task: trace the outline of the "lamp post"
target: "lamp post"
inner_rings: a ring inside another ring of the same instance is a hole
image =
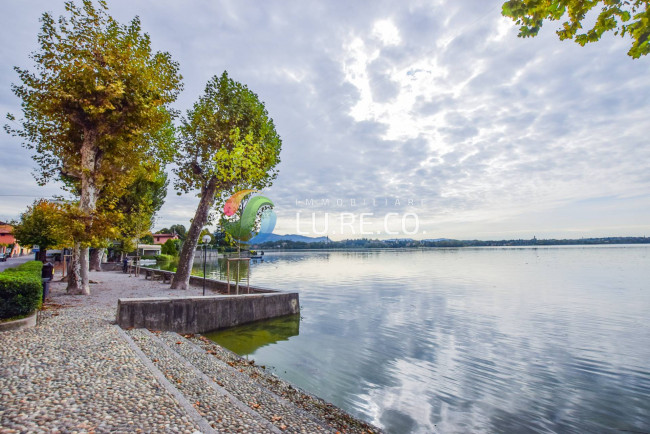
[[[203,274],[203,296],[205,296],[206,274],[207,251],[207,245],[211,240],[211,236],[207,234],[202,237],[204,252]]]

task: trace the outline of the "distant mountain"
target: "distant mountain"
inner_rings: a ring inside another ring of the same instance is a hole
[[[250,240],[248,244],[258,244],[266,242],[284,241],[301,242],[308,243],[321,242],[325,242],[329,239],[326,237],[309,237],[301,235],[290,234],[284,235],[272,234],[262,234],[258,235]]]

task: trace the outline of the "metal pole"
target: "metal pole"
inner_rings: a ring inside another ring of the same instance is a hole
[[[203,273],[204,277],[203,282],[203,296],[205,296],[206,275],[206,256],[207,252],[206,248],[206,244],[204,244],[204,256]]]

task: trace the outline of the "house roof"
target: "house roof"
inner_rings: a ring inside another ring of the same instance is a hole
[[[143,244],[139,244],[138,243],[137,248],[141,249],[150,250],[159,250],[161,249],[161,245],[155,245]]]

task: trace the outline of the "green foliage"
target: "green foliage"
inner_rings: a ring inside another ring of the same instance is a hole
[[[229,78],[226,71],[220,77],[214,76],[208,83],[204,93],[188,112],[181,122],[176,174],[175,188],[181,192],[199,190],[200,200],[180,256],[178,268],[171,285],[172,289],[187,289],[192,260],[202,228],[210,221],[210,212],[217,197],[223,199],[234,191],[248,188],[261,189],[270,185],[277,175],[275,168],[280,161],[281,140],[263,104],[254,93],[245,86]]]
[[[583,46],[587,43],[598,41],[605,32],[612,31],[617,35],[629,35],[633,41],[628,55],[636,59],[650,52],[650,11],[648,7],[650,0],[522,0],[510,0],[503,3],[502,14],[513,19],[520,26],[518,37],[533,37],[537,35],[543,24],[544,20],[556,21],[568,18],[556,32],[561,40],[570,39]],[[597,6],[602,6],[591,29],[581,32],[586,15]]]
[[[161,250],[161,254],[164,255],[168,255],[174,257],[174,256],[178,256],[178,250],[177,246],[175,242],[176,240],[169,239],[162,245]]]
[[[168,53],[152,53],[149,36],[142,33],[139,17],[134,18],[129,25],[121,25],[108,15],[106,3],[101,0],[97,9],[90,0],[84,0],[82,8],[69,1],[65,3],[69,17],[61,16],[57,22],[49,13],[43,14],[41,31],[38,37],[40,50],[30,55],[35,63],[35,72],[16,67],[22,84],[12,86],[12,90],[22,101],[24,119],[18,129],[6,125],[7,131],[24,139],[26,148],[35,150],[34,160],[38,163],[41,183],[61,173],[76,179],[82,179],[82,149],[84,142],[94,141],[90,150],[95,158],[94,178],[101,184],[118,181],[146,155],[152,158],[170,159],[172,152],[171,115],[166,106],[175,100],[182,84],[177,65]],[[8,120],[16,120],[10,114]]]
[[[43,291],[41,276],[42,263],[39,261],[30,261],[18,267],[8,269],[0,274],[0,319],[12,318],[12,317],[29,315],[41,306],[42,301]]]
[[[234,239],[231,234],[230,234],[224,230],[218,230],[213,233],[213,239],[212,244],[218,247],[219,251],[226,251],[226,248],[237,247],[237,240]],[[226,221],[222,216],[219,223],[219,228],[223,228]]]
[[[41,250],[45,250],[62,246],[66,239],[66,227],[64,210],[60,205],[43,199],[34,201],[33,205],[28,207],[27,211],[21,214],[20,221],[14,224],[13,229],[13,235],[20,244],[31,248],[34,245],[38,245]]]
[[[154,221],[155,214],[159,211],[163,204],[166,196],[168,182],[167,175],[158,164],[152,163],[142,165],[135,178],[122,195],[117,198],[111,198],[109,194],[105,195],[98,208],[109,215],[117,229],[116,239],[125,244],[135,249],[134,241],[148,235],[149,239],[148,243],[153,245],[154,239],[149,233]]]
[[[182,241],[186,240],[187,230],[184,225],[180,224],[175,224],[170,227],[168,232],[166,233],[173,233],[177,234],[180,240]]]
[[[155,260],[158,255],[145,255],[141,256],[142,261],[143,260]]]
[[[70,201],[59,204],[63,210],[65,242],[63,243],[67,246],[73,245],[75,241],[81,243],[85,246],[103,247],[107,247],[106,239],[111,238],[115,238],[117,234],[116,220],[115,215],[100,211],[94,213],[90,216],[80,208],[79,201]]]
[[[150,234],[146,234],[146,235],[140,238],[140,243],[144,244],[148,244],[150,245],[154,244],[154,239],[152,235]]]
[[[162,165],[171,160],[173,154],[174,130],[170,105],[176,98],[182,86],[177,64],[167,52],[152,52],[150,37],[142,31],[140,21],[136,16],[128,25],[122,25],[108,15],[106,2],[101,0],[94,6],[92,0],[83,0],[81,8],[70,1],[65,3],[66,15],[56,20],[48,13],[43,14],[38,39],[39,49],[30,56],[34,63],[34,71],[15,67],[22,84],[12,86],[12,90],[22,101],[23,119],[17,121],[14,115],[6,116],[12,124],[4,125],[7,132],[22,139],[24,147],[35,150],[33,158],[38,164],[38,182],[43,184],[53,178],[60,178],[68,189],[78,194],[77,212],[71,211],[75,251],[85,250],[90,244],[103,243],[109,235],[112,219],[105,210],[97,211],[98,198],[116,198],[122,196],[124,189],[133,182],[141,165],[152,161]],[[71,275],[69,288],[88,292],[88,262],[84,262],[84,269]]]
[[[182,119],[179,151],[175,173],[179,177],[174,187],[183,192],[199,189],[203,195],[208,185],[214,183],[219,194],[228,194],[234,189],[242,189],[244,185],[250,188],[261,189],[271,184],[277,175],[275,167],[280,161],[281,140],[275,129],[273,121],[256,95],[245,86],[229,78],[226,71],[220,77],[214,76],[207,84],[205,92],[188,112],[186,118]]]
[[[203,228],[199,235],[199,240],[201,240],[201,244],[203,242],[202,240],[203,236],[208,235],[211,237],[211,241],[213,240],[211,232],[206,228]]]
[[[30,261],[16,267],[10,268],[4,271],[9,271],[10,273],[15,272],[24,272],[37,274],[40,279],[40,274],[42,269],[43,263],[39,261]]]
[[[153,258],[158,262],[169,262],[173,260],[174,258],[173,256],[166,254],[159,254],[161,255],[157,255]]]

